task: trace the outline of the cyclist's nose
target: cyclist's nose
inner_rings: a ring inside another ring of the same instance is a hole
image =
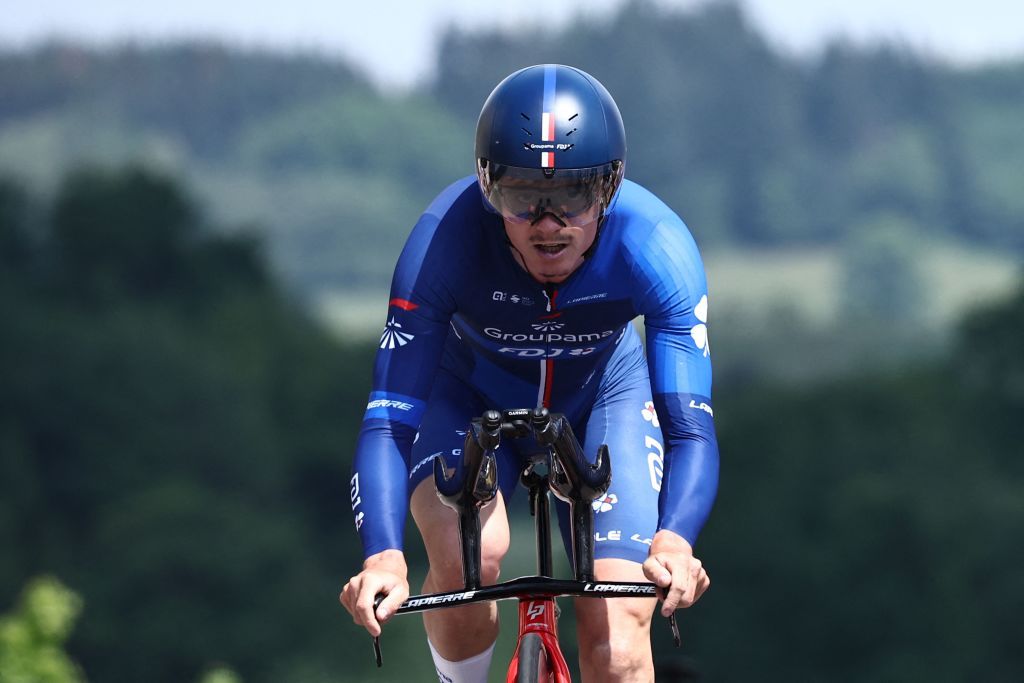
[[[553,213],[549,212],[545,212],[533,221],[532,226],[543,231],[556,231],[568,225],[564,221]]]

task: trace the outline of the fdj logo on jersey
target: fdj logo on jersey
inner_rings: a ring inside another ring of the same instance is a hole
[[[555,348],[546,349],[544,348],[517,348],[503,347],[498,349],[498,353],[511,354],[521,358],[556,358],[563,355],[571,357],[577,357],[589,355],[595,351],[596,347],[589,347],[573,349]]]
[[[652,401],[646,401],[641,412],[645,421],[651,422],[653,426],[657,428],[660,427],[655,407]]]
[[[616,495],[612,493],[605,493],[603,496],[593,501],[592,506],[595,513],[608,512],[618,503],[618,499]]]
[[[707,357],[710,353],[707,324],[708,320],[708,296],[704,294],[694,309],[694,314],[700,322],[692,328],[690,333],[698,349],[703,350],[703,356]]]

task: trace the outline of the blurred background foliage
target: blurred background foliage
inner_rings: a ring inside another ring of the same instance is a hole
[[[12,683],[79,683],[84,680],[78,667],[63,651],[63,646],[81,609],[81,599],[54,578],[46,576],[34,579],[26,586],[15,611],[0,617],[0,680]]]
[[[964,68],[893,45],[832,44],[814,57],[795,57],[770,45],[737,5],[717,2],[681,13],[636,0],[609,18],[533,32],[447,31],[433,80],[411,93],[382,92],[351,66],[322,56],[269,53],[205,43],[87,48],[62,42],[0,53],[0,548],[0,659],[3,681],[269,681],[405,680],[431,671],[420,625],[413,617],[388,625],[384,669],[375,671],[368,643],[336,603],[336,593],[361,560],[348,509],[347,475],[394,260],[416,216],[443,185],[472,171],[472,131],[480,104],[500,77],[530,62],[559,61],[587,68],[616,94],[630,135],[629,175],[665,198],[689,223],[706,255],[714,309],[716,412],[723,456],[721,496],[698,549],[714,577],[714,589],[683,617],[684,648],[675,652],[661,623],[654,626],[661,680],[1015,681],[1024,676],[1024,633],[1022,412],[1024,408],[1024,199],[1018,178],[1024,151],[1024,60]],[[529,532],[520,510],[508,576],[531,572]],[[414,589],[424,572],[422,550],[412,543]],[[506,632],[495,662],[512,652]]]

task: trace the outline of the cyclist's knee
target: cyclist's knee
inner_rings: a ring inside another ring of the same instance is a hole
[[[580,599],[576,601],[578,625],[577,631],[581,662],[586,661],[594,671],[606,672],[616,681],[620,675],[632,675],[652,669],[652,658],[650,646],[651,600],[620,598],[607,600]]]
[[[576,611],[580,638],[592,643],[611,642],[616,645],[627,647],[635,640],[647,638],[650,631],[653,601],[645,598],[618,598],[605,600],[581,599],[576,600]]]
[[[429,570],[435,584],[434,589],[440,591],[456,590],[463,587],[464,580],[458,534],[452,541],[435,552],[428,552]],[[486,539],[481,549],[481,585],[487,585],[497,583],[500,573],[500,565],[508,549],[507,535],[503,543],[500,539]]]
[[[433,489],[433,481],[426,480],[417,489],[412,498],[412,511],[427,551],[433,590],[440,591],[455,590],[464,586],[457,516],[449,509],[441,505]],[[501,563],[509,548],[509,529],[502,497],[500,492],[495,499],[481,510],[481,584],[486,585],[497,583]]]
[[[577,617],[577,629],[581,663],[587,661],[593,672],[607,672],[614,681],[625,675],[625,680],[640,671],[654,676],[650,644],[650,627],[656,601],[645,598],[620,598],[601,600],[580,598],[575,601]],[[617,581],[644,581],[642,570],[636,563],[618,559],[606,559],[595,562],[595,573],[600,580]]]

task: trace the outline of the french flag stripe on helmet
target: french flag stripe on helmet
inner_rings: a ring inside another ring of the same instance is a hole
[[[556,72],[555,65],[549,65],[544,66],[544,85],[542,109],[542,142],[553,142],[555,138],[555,123],[554,119],[555,103],[555,90]],[[554,168],[554,152],[541,152],[541,168]]]
[[[552,114],[548,112],[544,112],[542,115],[542,141],[554,141],[554,118]]]

